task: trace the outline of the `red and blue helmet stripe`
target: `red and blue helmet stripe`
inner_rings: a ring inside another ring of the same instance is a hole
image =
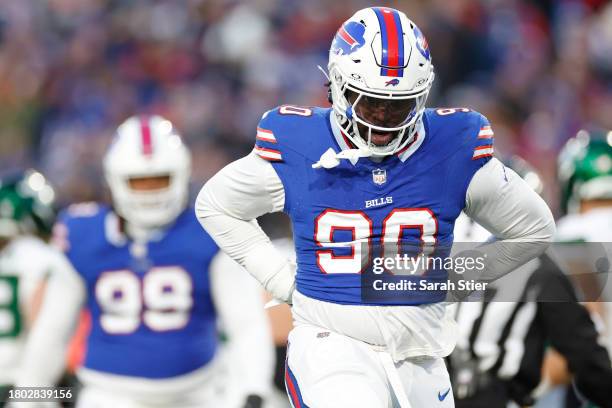
[[[374,7],[373,9],[378,19],[380,27],[382,45],[381,76],[403,77],[404,71],[404,42],[403,31],[399,13],[397,10],[385,7]]]
[[[153,153],[153,148],[151,131],[150,124],[150,117],[145,115],[139,116],[140,124],[140,133],[142,145],[142,152],[145,156],[150,157]]]

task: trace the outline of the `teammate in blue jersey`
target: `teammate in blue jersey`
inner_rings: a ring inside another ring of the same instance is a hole
[[[204,406],[235,407],[258,407],[270,389],[272,376],[272,341],[263,308],[261,288],[242,271],[240,266],[221,253],[211,238],[202,235],[200,227],[187,203],[191,163],[190,154],[170,122],[158,116],[131,117],[120,126],[104,160],[104,172],[113,197],[113,207],[93,203],[72,205],[62,214],[54,232],[55,243],[63,249],[75,270],[72,281],[64,282],[64,289],[73,299],[60,311],[49,312],[43,319],[50,327],[47,350],[61,350],[70,325],[62,316],[73,315],[83,304],[91,315],[91,329],[87,336],[85,358],[77,376],[84,385],[77,407],[200,407]],[[219,342],[219,325],[230,340],[225,345]]]
[[[429,48],[422,32],[400,11],[382,6],[360,10],[341,26],[331,44],[328,67],[331,108],[282,106],[265,113],[258,126],[254,152],[224,168],[202,188],[195,209],[202,225],[231,257],[240,263],[278,299],[291,304],[295,326],[290,335],[285,377],[288,395],[294,407],[413,407],[454,406],[448,374],[442,358],[450,353],[455,343],[456,326],[444,300],[444,292],[423,290],[377,299],[367,295],[363,277],[377,257],[392,259],[405,244],[416,244],[427,254],[452,244],[454,222],[462,210],[493,232],[499,240],[480,249],[487,260],[485,273],[490,279],[507,273],[545,250],[554,232],[554,220],[545,202],[519,177],[493,157],[493,130],[485,117],[469,109],[425,109],[425,102],[435,77]],[[284,210],[292,220],[297,257],[297,267],[276,250],[254,220],[258,215]],[[445,269],[429,276],[434,282],[446,279]]]

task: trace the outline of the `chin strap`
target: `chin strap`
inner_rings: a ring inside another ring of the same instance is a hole
[[[360,158],[369,157],[373,154],[371,152],[365,149],[350,149],[344,150],[338,153],[330,147],[328,150],[323,153],[318,161],[312,165],[312,168],[318,169],[319,168],[331,169],[339,165],[341,160],[349,160],[354,166]]]

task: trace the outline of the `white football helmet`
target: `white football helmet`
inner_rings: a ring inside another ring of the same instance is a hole
[[[434,72],[427,41],[417,26],[400,11],[385,7],[372,7],[358,11],[340,27],[331,45],[328,66],[332,104],[339,125],[357,148],[368,151],[372,156],[387,156],[400,151],[413,139],[417,126],[425,108],[425,102],[434,79]]]
[[[191,154],[169,121],[159,116],[132,116],[120,125],[104,159],[105,176],[112,195],[115,211],[122,217],[135,226],[143,228],[153,228],[165,226],[173,221],[186,207],[188,199],[191,170]],[[169,176],[169,184],[166,188],[149,191],[135,190],[130,186],[130,180],[134,179]]]

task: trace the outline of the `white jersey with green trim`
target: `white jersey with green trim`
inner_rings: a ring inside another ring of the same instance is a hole
[[[596,242],[612,242],[612,207],[607,207],[603,208],[597,208],[581,214],[570,214],[557,221],[557,228],[556,241],[561,242],[573,241]]]
[[[558,220],[556,239],[557,242],[593,242],[601,243],[605,249],[609,260],[612,259],[612,207],[604,207],[593,209],[585,213],[568,215]],[[605,315],[602,329],[604,337],[603,341],[611,354],[612,352],[612,271],[608,271],[608,274],[603,292]]]
[[[22,349],[25,343],[28,332],[29,321],[33,313],[32,306],[33,297],[38,287],[44,279],[54,261],[51,259],[58,255],[56,251],[39,239],[34,237],[18,237],[9,242],[5,248],[0,251],[0,385],[13,383],[22,355]]]

